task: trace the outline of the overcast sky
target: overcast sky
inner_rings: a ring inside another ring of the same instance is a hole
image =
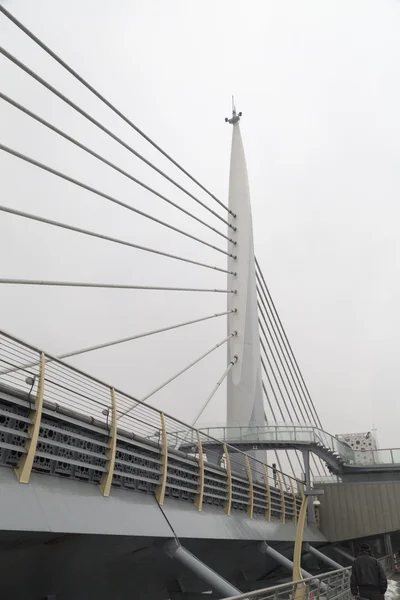
[[[226,203],[231,129],[223,120],[229,113],[232,92],[243,114],[242,127],[251,187],[256,253],[323,424],[331,432],[366,431],[376,426],[381,447],[398,446],[400,371],[399,367],[400,305],[399,259],[400,123],[400,2],[393,0],[255,1],[119,0],[116,4],[100,0],[9,0],[4,5]],[[2,287],[0,291],[0,327],[50,352],[60,353],[225,310],[224,295],[123,291]],[[0,214],[0,276],[198,287],[226,287],[223,274],[73,234]],[[3,154],[0,158],[1,203],[224,268],[225,256]],[[147,193],[2,102],[0,109],[0,140],[222,248],[224,239]],[[73,362],[140,398],[226,336],[226,323],[221,319],[80,357]],[[225,234],[223,223],[165,181],[0,56],[1,89],[157,189]],[[8,49],[182,183],[223,217],[224,212],[90,95],[1,15],[0,40]],[[225,368],[226,354],[223,348],[153,398],[153,404],[190,422]],[[225,415],[223,388],[208,408],[201,421],[222,423]]]

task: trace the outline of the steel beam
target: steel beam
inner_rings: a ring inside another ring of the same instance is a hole
[[[199,479],[197,492],[194,503],[199,512],[202,511],[204,491],[204,461],[202,444],[201,437],[199,431],[197,431],[197,441],[198,455],[199,475]]]
[[[269,556],[277,562],[287,569],[292,572],[293,570],[293,562],[289,559],[270,546],[264,541],[257,545],[259,550],[262,554],[265,554]],[[313,576],[303,569],[301,569],[302,574],[305,579]]]
[[[305,493],[308,497],[307,523],[311,525],[315,525],[316,527],[316,522],[313,501],[313,497],[309,493],[311,490],[311,484],[310,461],[310,452],[307,448],[307,450],[302,451],[304,464],[305,482]]]
[[[232,493],[233,489],[232,480],[231,464],[228,450],[227,446],[224,442],[223,446],[226,464],[227,486],[227,498],[224,507],[225,512],[228,516],[231,514],[232,500]]]
[[[345,551],[340,548],[336,546],[333,546],[334,550],[338,553],[343,557],[347,559],[349,562],[353,563],[355,559],[355,558]]]
[[[17,466],[14,470],[16,474],[17,478],[20,483],[29,483],[30,478],[37,447],[40,429],[42,414],[44,393],[45,375],[45,356],[43,352],[40,354],[39,379],[34,409],[30,411],[29,416],[31,420],[31,424],[28,428],[28,436],[25,448],[26,453],[22,454]]]
[[[164,504],[167,480],[168,468],[168,450],[167,435],[165,421],[165,417],[163,413],[160,413],[161,427],[162,440],[161,453],[161,473],[160,480],[159,484],[156,489],[156,495],[157,501],[160,505]]]
[[[215,600],[220,597],[214,594],[209,594],[190,592],[185,592],[169,591],[168,589],[169,600],[188,600],[186,599],[195,600]]]
[[[291,572],[293,572],[293,562],[289,559],[270,546],[264,541],[257,545],[259,550],[262,554],[265,554],[280,564],[285,568]],[[301,573],[305,579],[315,577],[303,569],[301,569]],[[328,587],[321,582],[321,590],[327,591]]]
[[[115,390],[111,387],[110,391],[111,395],[111,422],[109,439],[106,451],[107,461],[106,459],[105,471],[102,475],[100,480],[99,487],[105,497],[110,496],[111,487],[114,473],[116,457],[117,439],[117,427],[116,404]]]
[[[318,559],[320,560],[331,567],[335,570],[344,568],[343,567],[343,566],[324,554],[320,551],[315,548],[308,543],[304,543],[303,548]]]
[[[203,581],[209,585],[211,589],[221,596],[222,598],[240,595],[242,592],[233,586],[182,546],[174,538],[164,544],[164,549],[167,555],[187,568],[196,575]]]

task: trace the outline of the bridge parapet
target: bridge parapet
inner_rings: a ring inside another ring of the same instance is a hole
[[[46,353],[30,346],[4,333],[0,333],[0,466],[14,468],[20,482],[28,483],[31,472],[73,479],[98,485],[106,497],[116,487],[155,495],[161,505],[167,497],[191,502],[200,512],[205,504],[219,507],[229,514],[233,511],[243,511],[250,518],[258,514],[269,520],[279,520],[284,523],[296,523],[302,500],[302,488],[299,481],[277,471],[226,442],[189,427],[181,422]],[[195,440],[196,447],[187,446],[187,440]]]
[[[350,600],[352,596],[350,589],[351,568],[345,568],[336,570],[314,577],[303,579],[293,582],[277,585],[271,587],[226,598],[223,600],[285,600],[289,598],[296,600],[308,600],[312,598],[316,600],[328,598],[331,600]]]
[[[344,465],[354,463],[354,452],[349,446],[323,430],[312,425],[302,424],[270,423],[263,426],[245,426],[215,427],[200,429],[204,434],[215,439],[229,442],[232,447],[246,452],[263,449],[294,449],[302,451],[312,451],[328,464],[333,472],[340,473]],[[189,445],[195,446],[196,440],[193,435],[187,434],[181,449],[186,449]]]
[[[314,597],[317,600],[324,598],[329,598],[329,600],[349,600],[353,598],[350,588],[351,571],[350,567],[334,570],[316,577],[311,577],[254,591],[223,599],[227,600],[285,600],[289,598],[296,600],[309,600]],[[393,557],[389,555],[379,559],[380,562],[388,576],[393,572]]]

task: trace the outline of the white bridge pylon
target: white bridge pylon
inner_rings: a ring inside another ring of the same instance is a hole
[[[237,113],[234,104],[232,118],[227,120],[232,126],[232,139],[229,190],[229,209],[237,218],[229,217],[237,229],[231,234],[236,243],[237,258],[228,257],[228,270],[237,274],[228,274],[228,286],[238,291],[228,297],[228,310],[237,310],[228,314],[228,332],[236,331],[238,333],[228,341],[228,364],[237,356],[234,367],[229,371],[227,379],[227,427],[244,426],[262,426],[265,422],[261,374],[261,361],[257,304],[257,297],[252,216],[247,168],[239,122],[241,113]]]

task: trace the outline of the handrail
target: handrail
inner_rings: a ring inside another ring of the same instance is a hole
[[[279,592],[290,590],[302,584],[306,584],[306,592],[305,597],[308,598],[309,584],[315,582],[319,591],[321,589],[321,582],[332,579],[333,576],[338,575],[348,575],[348,580],[350,584],[351,567],[346,567],[346,568],[334,570],[321,575],[311,577],[298,580],[299,581],[280,584],[259,590],[248,592],[238,595],[224,598],[223,600],[245,600],[253,598],[259,600],[273,596],[278,599],[279,595]],[[317,598],[319,598],[319,593],[317,593]],[[335,598],[333,594],[330,598]]]
[[[35,367],[27,368],[27,364],[36,365],[42,356],[46,367],[43,382],[43,406],[45,413],[44,431],[39,438],[41,445],[32,455],[33,470],[43,472],[42,459],[54,466],[66,476],[75,477],[76,469],[88,472],[95,482],[100,474],[108,471],[111,490],[114,484],[133,488],[126,479],[138,481],[141,490],[145,484],[151,493],[154,485],[158,492],[160,505],[165,496],[178,494],[201,508],[201,493],[206,501],[222,507],[228,502],[231,510],[242,510],[244,496],[249,507],[249,517],[254,512],[273,519],[291,509],[292,495],[273,493],[273,507],[270,494],[274,488],[274,469],[251,455],[237,449],[228,441],[222,441],[193,428],[147,404],[138,402],[135,410],[128,414],[125,409],[137,399],[113,387],[112,399],[109,385],[5,333],[0,331],[0,388],[7,398],[15,400],[15,404],[31,409],[42,386]],[[25,441],[28,437],[28,419],[22,415],[20,427],[11,431],[17,439],[14,445],[18,456],[25,451]],[[55,435],[46,435],[50,429],[60,427],[56,420],[62,420],[64,429],[70,421],[75,429],[71,434],[72,441],[58,442]],[[152,457],[135,467],[130,457],[142,453],[148,457],[150,452]],[[52,450],[62,444],[67,457],[60,468],[58,454]],[[289,490],[297,489],[298,479],[285,475],[292,483]],[[113,418],[114,410],[119,419],[117,428]],[[87,442],[87,446],[75,443],[77,439]],[[20,416],[17,410],[13,413],[17,422]],[[114,445],[110,454],[110,438]],[[76,425],[82,428],[76,432]]]
[[[371,464],[376,465],[380,465],[391,464],[396,465],[400,464],[400,448],[384,448],[380,449],[369,449],[355,450],[356,454],[366,458],[361,462],[356,462],[355,465],[369,465]]]
[[[290,597],[297,599],[299,596],[298,591],[303,589],[300,594],[300,600],[308,600],[310,591],[314,593],[314,598],[317,600],[322,596],[333,600],[337,598],[348,600],[352,598],[350,587],[351,567],[344,568],[330,571],[321,575],[300,579],[294,582],[289,582],[234,596],[224,598],[223,600],[249,600],[253,599],[258,600],[280,600],[280,595],[283,591],[282,600]],[[386,556],[378,559],[388,574],[393,567],[393,560],[391,555]],[[327,594],[323,589],[322,583],[325,583],[330,589]],[[315,581],[315,590],[313,585],[312,585]],[[290,590],[293,593],[289,594]]]
[[[318,444],[341,456],[346,462],[350,463],[354,462],[354,452],[352,448],[334,436],[319,428],[308,424],[287,424],[269,423],[268,425],[256,426],[238,426],[209,427],[200,429],[207,435],[227,440],[231,443],[239,442],[250,443],[254,441],[263,442],[291,442]],[[220,435],[214,433],[219,431]]]

